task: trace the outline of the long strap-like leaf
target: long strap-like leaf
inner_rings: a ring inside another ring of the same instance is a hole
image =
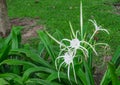
[[[112,60],[111,60],[115,66],[116,70],[120,64],[120,46],[119,46],[116,51],[113,57],[112,56]],[[104,75],[100,84],[101,85],[108,85],[111,80],[110,77],[110,72],[111,71],[107,70]]]

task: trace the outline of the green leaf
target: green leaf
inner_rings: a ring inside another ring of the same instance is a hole
[[[12,43],[14,44],[15,42],[15,47],[16,49],[19,45],[21,41],[21,31],[23,28],[19,26],[15,27],[12,27],[12,33],[11,31],[12,39]],[[14,46],[13,45],[13,47],[14,47]]]
[[[4,60],[4,61],[0,63],[0,65],[4,64],[13,65],[28,65],[32,67],[37,67],[35,64],[28,62],[20,60],[14,59],[6,59],[8,60]]]
[[[49,74],[50,73],[54,73],[55,71],[48,68],[42,67],[32,67],[34,68],[30,68],[24,72],[23,77],[24,78],[22,78],[24,82],[28,79],[31,73],[36,72],[40,72],[38,71],[43,72],[45,72]]]
[[[38,48],[39,55],[42,56],[42,54],[45,48],[43,43],[39,43]]]
[[[120,65],[116,70],[116,73],[119,77],[120,75]]]
[[[0,37],[0,51],[1,49],[4,45],[5,39]]]
[[[3,73],[5,74],[0,74],[0,78],[2,78],[8,80],[13,80],[18,83],[22,85],[23,85],[22,78],[19,76],[15,74],[11,73]]]
[[[0,79],[0,85],[9,85],[9,84],[5,79],[1,78]]]
[[[54,72],[50,74],[46,80],[50,82],[55,81],[53,80],[58,79],[58,72]],[[61,72],[59,73],[60,75],[61,80],[67,80],[68,82],[68,77],[66,73]],[[75,81],[73,77],[70,77],[71,81],[75,83]],[[78,83],[80,83],[79,80]]]
[[[100,85],[108,85],[111,80],[110,77],[110,72],[111,71],[107,70],[104,75],[100,83]]]
[[[63,33],[60,32],[60,30],[56,29],[54,33],[51,35],[55,36],[55,38],[59,39],[57,40],[62,40],[64,37]]]
[[[48,52],[50,57],[51,57],[53,63],[55,60],[55,53],[54,53],[49,40],[47,36],[45,35],[47,34],[42,31],[38,31],[39,36],[41,40],[46,48],[47,52]]]
[[[116,70],[120,64],[120,46],[119,46],[116,51],[113,57],[112,58],[111,62],[113,62],[113,65],[114,63]],[[110,76],[110,72],[111,71],[107,70],[104,75],[100,84],[101,85],[108,85],[110,82],[111,81]]]
[[[36,76],[40,78],[45,79],[47,78],[49,74],[47,74],[43,72],[39,73],[41,72],[37,73],[35,73]]]
[[[30,79],[27,81],[26,82],[27,85],[31,85],[32,84],[33,85],[34,84],[47,85],[63,85],[56,82],[49,82],[45,80],[41,79],[33,78],[31,79]]]
[[[11,48],[11,45],[9,44],[5,45],[4,46],[2,49],[1,51],[0,49],[0,62],[1,62],[6,59],[8,58],[8,54]]]
[[[12,47],[11,45],[12,49],[18,48],[20,44],[21,38],[21,34],[20,33],[22,28],[20,27],[12,27],[12,29],[10,35],[6,38],[5,43],[6,44],[11,43]]]
[[[47,81],[51,82],[52,81],[56,79],[58,79],[58,72],[53,72],[55,73],[50,74],[47,79]],[[60,73],[60,78],[64,78],[68,80],[68,79],[67,75],[61,72]]]
[[[89,64],[85,61],[84,60],[85,73],[86,78],[87,82],[87,85],[94,85],[94,80],[93,75],[91,71],[91,68],[88,67]]]
[[[43,58],[39,56],[40,55],[29,50],[23,49],[16,49],[15,51],[15,49],[11,51],[10,54],[10,55],[15,54],[21,56],[22,55],[26,55],[23,57],[28,58],[29,58],[33,61],[43,65],[44,66],[50,67],[51,69],[51,66],[47,63],[49,62],[46,62]]]
[[[112,61],[115,65],[116,69],[120,64],[120,46],[119,46],[116,51],[113,57],[112,56]]]
[[[85,75],[85,73],[81,70],[83,69],[78,68],[80,69],[76,72],[78,76],[84,85],[88,85],[87,82]]]
[[[6,38],[5,39],[4,44],[2,50],[0,50],[0,62],[2,62],[4,60],[8,58],[8,54],[12,47],[12,49],[18,48],[19,44],[21,39],[20,40],[21,34],[20,35],[21,28],[19,27],[13,27],[11,32],[9,36]]]
[[[110,74],[112,82],[112,85],[119,85],[119,81],[118,77],[115,72],[116,72],[116,71],[115,67],[113,63],[109,62],[108,65],[108,70],[110,70]]]
[[[18,43],[17,36],[15,32],[15,30],[13,30],[12,33],[12,49],[14,49],[18,48]]]

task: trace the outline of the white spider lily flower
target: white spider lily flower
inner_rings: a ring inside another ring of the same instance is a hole
[[[72,48],[75,49],[75,53],[78,49],[82,51],[85,57],[88,57],[88,51],[85,47],[80,44],[82,43],[88,45],[95,53],[97,56],[97,53],[95,49],[91,44],[86,41],[83,40],[81,41],[77,38],[79,31],[76,31],[76,34],[74,31],[70,21],[69,22],[69,23],[73,37],[74,38],[70,40],[68,39],[63,39],[62,38],[61,43],[63,43],[63,41],[68,41],[70,44],[70,46],[67,46],[69,50],[70,49]]]
[[[70,43],[69,49],[70,48],[76,49],[74,50],[77,51],[77,49],[81,50],[86,58],[88,57],[88,50],[84,47],[80,45],[80,43],[81,41],[77,38],[79,31],[76,31],[76,33],[74,32],[71,22],[69,21],[70,28],[73,36],[73,39],[71,40],[67,39],[63,39],[63,41],[66,40],[64,41],[69,41]]]
[[[76,75],[74,67],[74,63],[73,60],[76,54],[76,50],[68,48],[70,47],[64,44],[65,43],[60,42],[52,36],[47,32],[46,32],[48,36],[60,45],[60,49],[59,55],[55,60],[55,64],[56,68],[58,71],[58,77],[60,81],[60,78],[59,73],[61,68],[64,63],[68,66],[68,70],[67,74],[68,72],[68,78],[70,82],[70,67],[72,63],[73,72],[74,74],[75,82],[77,83]],[[58,64],[57,66],[57,61],[61,59],[62,57],[63,59],[64,60],[59,66],[59,68],[57,68]],[[66,51],[63,56],[60,55],[65,51]],[[62,39],[65,40],[69,40],[67,39]],[[64,47],[63,50],[61,47]]]
[[[98,31],[100,31],[98,30],[104,31],[108,34],[109,34],[108,30],[104,29],[100,26],[98,26],[96,20],[93,20],[89,19],[90,23],[91,21],[95,27],[95,30]]]
[[[80,45],[80,41],[76,38],[74,40],[73,38],[70,42],[70,47],[73,48],[78,49]]]
[[[73,57],[74,59],[73,52],[72,51],[70,52],[65,53],[64,58],[64,62],[67,64],[69,64],[73,62]]]
[[[82,41],[82,42],[78,39],[76,38],[75,38],[71,40],[67,39],[62,39],[61,42],[62,44],[64,40],[64,43],[66,41],[70,43],[71,44],[67,46],[66,44],[66,48],[64,48],[62,49],[61,47],[61,52],[64,51],[71,49],[73,49],[75,53],[79,50],[81,50],[85,57],[86,59],[88,56],[88,51],[85,47],[81,45],[81,43],[86,43]],[[86,45],[88,45],[93,48],[92,45],[88,44]],[[96,51],[95,50],[95,52],[96,52]]]
[[[86,41],[82,40],[81,42],[79,39],[75,38],[71,40],[67,39],[64,39],[60,42],[63,43],[63,41],[66,41],[70,43],[69,47],[68,45],[67,48],[68,49],[74,49],[74,51],[76,54],[78,50],[82,51],[82,53],[84,54],[86,61],[89,56],[88,54],[90,53],[88,52],[87,48],[86,48],[81,44],[85,44],[85,45],[90,47],[96,55],[98,55],[93,45],[92,45]],[[62,49],[61,53],[63,50],[64,52],[66,48],[65,48],[63,49]]]
[[[81,41],[77,38],[79,31],[76,31],[76,33],[74,32],[73,27],[72,27],[71,22],[69,22],[70,28],[71,28],[71,32],[72,32],[73,39],[70,40],[70,39],[65,39],[65,38],[61,40],[61,42],[58,41],[57,39],[54,38],[53,36],[52,36],[48,32],[46,32],[49,37],[51,38],[60,45],[60,52],[59,55],[61,55],[62,52],[66,51],[67,52],[67,50],[69,50],[69,49],[74,49],[75,54],[77,52],[77,50],[81,50],[85,57],[85,59],[87,59],[87,57],[90,57],[88,55],[89,52],[88,52],[87,48],[86,48],[80,44],[84,44],[90,47],[95,53],[97,55],[97,53],[95,49],[89,42],[83,40]],[[70,45],[67,45],[64,43],[66,41],[70,43]],[[63,41],[64,41],[64,42]]]
[[[63,64],[67,64],[65,65],[68,66],[67,71],[67,73],[69,81],[70,81],[70,67],[72,63],[72,67],[74,75],[75,82],[77,83],[76,75],[74,67],[74,63],[73,60],[76,54],[73,50],[68,50],[68,52],[67,52],[62,56],[58,56],[55,61],[56,70],[57,68],[58,70],[58,77],[60,81],[60,77],[59,73],[61,68]],[[62,60],[63,58],[63,60],[59,66],[59,69],[57,64],[59,60]]]
[[[109,33],[107,29],[104,29],[100,26],[98,26],[96,20],[93,20],[89,19],[90,22],[92,22],[95,28],[95,30],[89,41],[91,41],[96,33],[99,31],[103,31],[107,33],[108,35]]]

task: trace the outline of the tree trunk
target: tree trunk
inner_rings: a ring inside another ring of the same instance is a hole
[[[9,21],[7,11],[7,7],[6,0],[0,0],[0,34],[3,38],[4,37],[7,35],[7,31],[9,30],[10,26],[9,25]]]

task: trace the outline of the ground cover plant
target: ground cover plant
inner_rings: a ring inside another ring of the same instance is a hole
[[[90,55],[92,53],[89,53],[89,56],[87,54],[86,56],[87,50],[90,52],[90,50],[87,49],[83,47],[84,49],[83,53],[85,52],[86,57],[88,57],[88,61],[84,56],[82,59],[83,59],[82,62],[78,62],[78,58],[76,61],[75,59],[75,69],[76,74],[73,74],[70,69],[73,69],[71,68],[67,69],[70,70],[70,74],[67,74],[68,71],[64,69],[66,69],[66,67],[63,69],[63,67],[59,67],[63,70],[61,71],[59,73],[59,77],[61,81],[59,81],[58,76],[58,72],[55,67],[55,61],[57,60],[56,56],[60,53],[55,53],[57,48],[57,46],[54,47],[50,41],[50,40],[44,31],[38,31],[38,32],[40,39],[42,42],[39,43],[38,49],[34,49],[29,46],[28,44],[24,46],[23,47],[20,43],[21,38],[19,37],[21,36],[20,32],[21,28],[19,27],[14,27],[12,30],[10,35],[6,38],[1,40],[0,59],[1,63],[0,64],[1,73],[0,71],[0,84],[3,85],[7,84],[10,85],[28,85],[32,84],[39,85],[64,85],[69,84],[76,85],[94,85],[94,82],[92,70],[91,65],[92,67],[91,60],[91,59],[93,55]],[[120,75],[119,64],[120,56],[119,58],[120,53],[119,55],[120,48],[119,47],[113,58],[108,64],[108,69],[105,74],[102,80],[100,85],[114,85],[119,84],[119,81],[118,76]],[[67,54],[67,57],[69,58],[65,58],[66,60],[65,59],[66,64],[73,62],[69,56],[69,54]],[[95,51],[94,48],[88,44],[84,47],[89,46]],[[54,39],[52,36],[47,33],[50,37]],[[78,54],[82,56],[82,54],[80,53]],[[89,59],[91,61],[89,62],[88,62]],[[81,51],[83,50],[81,49],[80,49]],[[74,80],[77,79],[76,81]],[[69,60],[70,58],[70,62]],[[84,66],[85,64],[85,68]]]
[[[94,76],[94,69],[93,65],[97,63],[92,62],[99,54],[100,49],[96,48],[97,46],[98,45],[108,47],[111,45],[110,43],[106,44],[107,40],[105,43],[101,43],[105,40],[110,39],[110,37],[106,39],[106,37],[111,36],[112,36],[111,32],[112,33],[116,32],[116,29],[113,32],[109,30],[113,29],[111,28],[107,29],[101,28],[106,26],[106,28],[111,27],[113,25],[107,26],[109,21],[104,22],[103,24],[104,19],[99,18],[103,11],[104,10],[105,11],[109,9],[111,5],[108,6],[104,5],[103,10],[99,10],[93,15],[95,16],[90,18],[89,12],[91,12],[86,9],[91,9],[94,13],[95,11],[94,9],[102,9],[102,7],[100,8],[99,7],[102,4],[107,1],[95,1],[91,2],[86,0],[83,4],[83,9],[87,10],[88,11],[82,14],[82,6],[81,4],[80,18],[79,15],[79,1],[77,4],[77,0],[73,1],[67,1],[65,7],[65,9],[57,12],[56,11],[55,15],[54,12],[59,9],[62,9],[62,3],[66,3],[63,1],[59,1],[57,2],[53,0],[53,1],[52,5],[50,0],[48,2],[47,0],[39,2],[35,2],[31,0],[29,1],[24,1],[23,5],[26,4],[26,10],[21,13],[19,11],[23,9],[17,10],[17,11],[15,15],[9,12],[11,17],[24,17],[26,16],[28,11],[29,11],[27,7],[36,6],[34,5],[39,6],[40,3],[42,7],[44,2],[46,6],[42,13],[46,13],[42,16],[46,21],[45,20],[40,24],[45,24],[46,22],[46,27],[43,31],[40,30],[36,33],[38,33],[39,41],[40,41],[35,48],[31,47],[31,45],[27,44],[22,44],[21,41],[21,27],[13,27],[9,36],[5,38],[0,38],[0,84],[3,85],[32,85],[30,84],[39,85],[93,85],[119,85],[120,81],[119,79],[120,73],[120,66],[119,68],[120,60],[120,47],[118,47],[112,58],[107,64],[107,68],[105,73],[100,81],[101,82],[96,82]],[[28,14],[29,17],[36,17],[36,14],[40,14],[36,11],[33,11]],[[15,5],[17,4],[18,2],[20,6],[21,1],[14,2],[10,2],[13,0],[8,0],[8,5],[11,3]],[[63,13],[64,17],[63,16],[58,18],[59,17],[56,18],[56,12],[57,13],[57,17],[59,14]],[[49,9],[51,11],[51,9],[55,9],[50,12],[54,15],[50,17],[49,13]],[[112,41],[112,42],[118,42],[114,45],[117,46],[119,41],[117,39]],[[64,18],[68,21],[63,24],[62,22],[63,18]],[[115,15],[110,15],[113,16],[112,20],[114,21],[114,18],[118,16]],[[59,26],[61,26],[64,31],[59,30]],[[88,23],[86,25],[86,19],[90,19]],[[108,12],[103,14],[105,16],[110,13]],[[114,1],[115,0],[108,2],[106,3],[113,3]],[[115,27],[118,31],[119,29],[116,25]],[[100,39],[96,40],[95,37],[99,38],[100,36]],[[63,12],[67,10],[68,14]],[[102,26],[101,26],[97,23],[102,23]],[[46,29],[46,28],[50,28],[52,27],[54,29]],[[52,23],[51,21],[51,17],[52,17],[53,21]],[[112,50],[113,48],[115,50],[114,46],[112,46]],[[54,2],[56,6],[54,6],[53,7]],[[76,17],[72,18],[70,17],[74,16]],[[70,2],[75,2],[71,4],[70,3]],[[74,10],[76,11],[74,15]],[[107,18],[111,17],[109,16],[105,18]],[[55,24],[57,19],[57,24]],[[88,28],[92,30],[87,30]],[[73,15],[71,13],[72,10],[73,14]],[[92,5],[88,5],[91,3]],[[99,6],[97,6],[99,2]],[[34,8],[30,10],[34,10]],[[11,9],[15,9],[17,8],[13,8]],[[70,16],[68,16],[66,16],[70,14]],[[79,26],[79,23],[76,22],[80,22]],[[95,17],[96,21],[94,19]],[[97,8],[92,8],[95,7]],[[119,17],[118,20],[119,22]],[[103,58],[105,57],[100,57]]]

